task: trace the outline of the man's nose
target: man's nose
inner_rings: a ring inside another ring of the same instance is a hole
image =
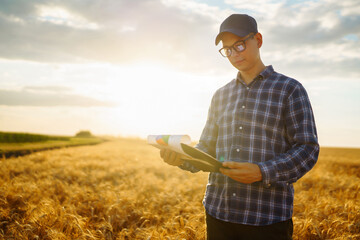
[[[241,54],[241,52],[239,52],[234,49],[232,49],[231,56],[231,57],[235,57]]]

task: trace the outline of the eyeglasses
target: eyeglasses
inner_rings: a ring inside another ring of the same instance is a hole
[[[250,36],[245,39],[236,42],[230,47],[224,47],[219,50],[220,54],[224,57],[228,57],[232,55],[232,49],[233,49],[237,52],[241,52],[245,50],[246,48],[246,46],[245,41],[246,41],[251,38],[254,37],[255,34],[251,34]]]

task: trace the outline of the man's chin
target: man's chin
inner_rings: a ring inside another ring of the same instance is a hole
[[[241,72],[243,72],[247,70],[249,68],[243,64],[241,64],[233,66]]]

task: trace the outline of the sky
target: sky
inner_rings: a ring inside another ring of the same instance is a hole
[[[263,45],[259,51],[265,65],[272,65],[276,71],[296,79],[303,84],[309,95],[314,113],[321,146],[360,147],[360,1],[356,0],[227,0],[223,1],[211,0],[85,0],[81,1],[65,0],[0,0],[0,131],[40,133],[59,135],[74,135],[81,130],[88,130],[97,135],[131,136],[144,138],[150,134],[189,134],[194,141],[198,140],[206,121],[209,105],[214,92],[234,78],[237,72],[228,61],[219,54],[215,41],[221,22],[232,13],[247,13],[257,20],[259,32],[263,34]]]

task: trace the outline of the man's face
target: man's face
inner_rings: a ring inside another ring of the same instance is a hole
[[[246,48],[243,52],[238,52],[232,49],[232,54],[228,58],[231,64],[241,72],[245,72],[250,70],[260,61],[260,56],[259,49],[262,44],[262,37],[260,33],[257,33],[254,37],[249,39],[245,41]],[[223,34],[222,41],[223,47],[231,47],[235,43],[239,41],[247,38],[250,34],[244,37],[240,37],[229,32]]]

